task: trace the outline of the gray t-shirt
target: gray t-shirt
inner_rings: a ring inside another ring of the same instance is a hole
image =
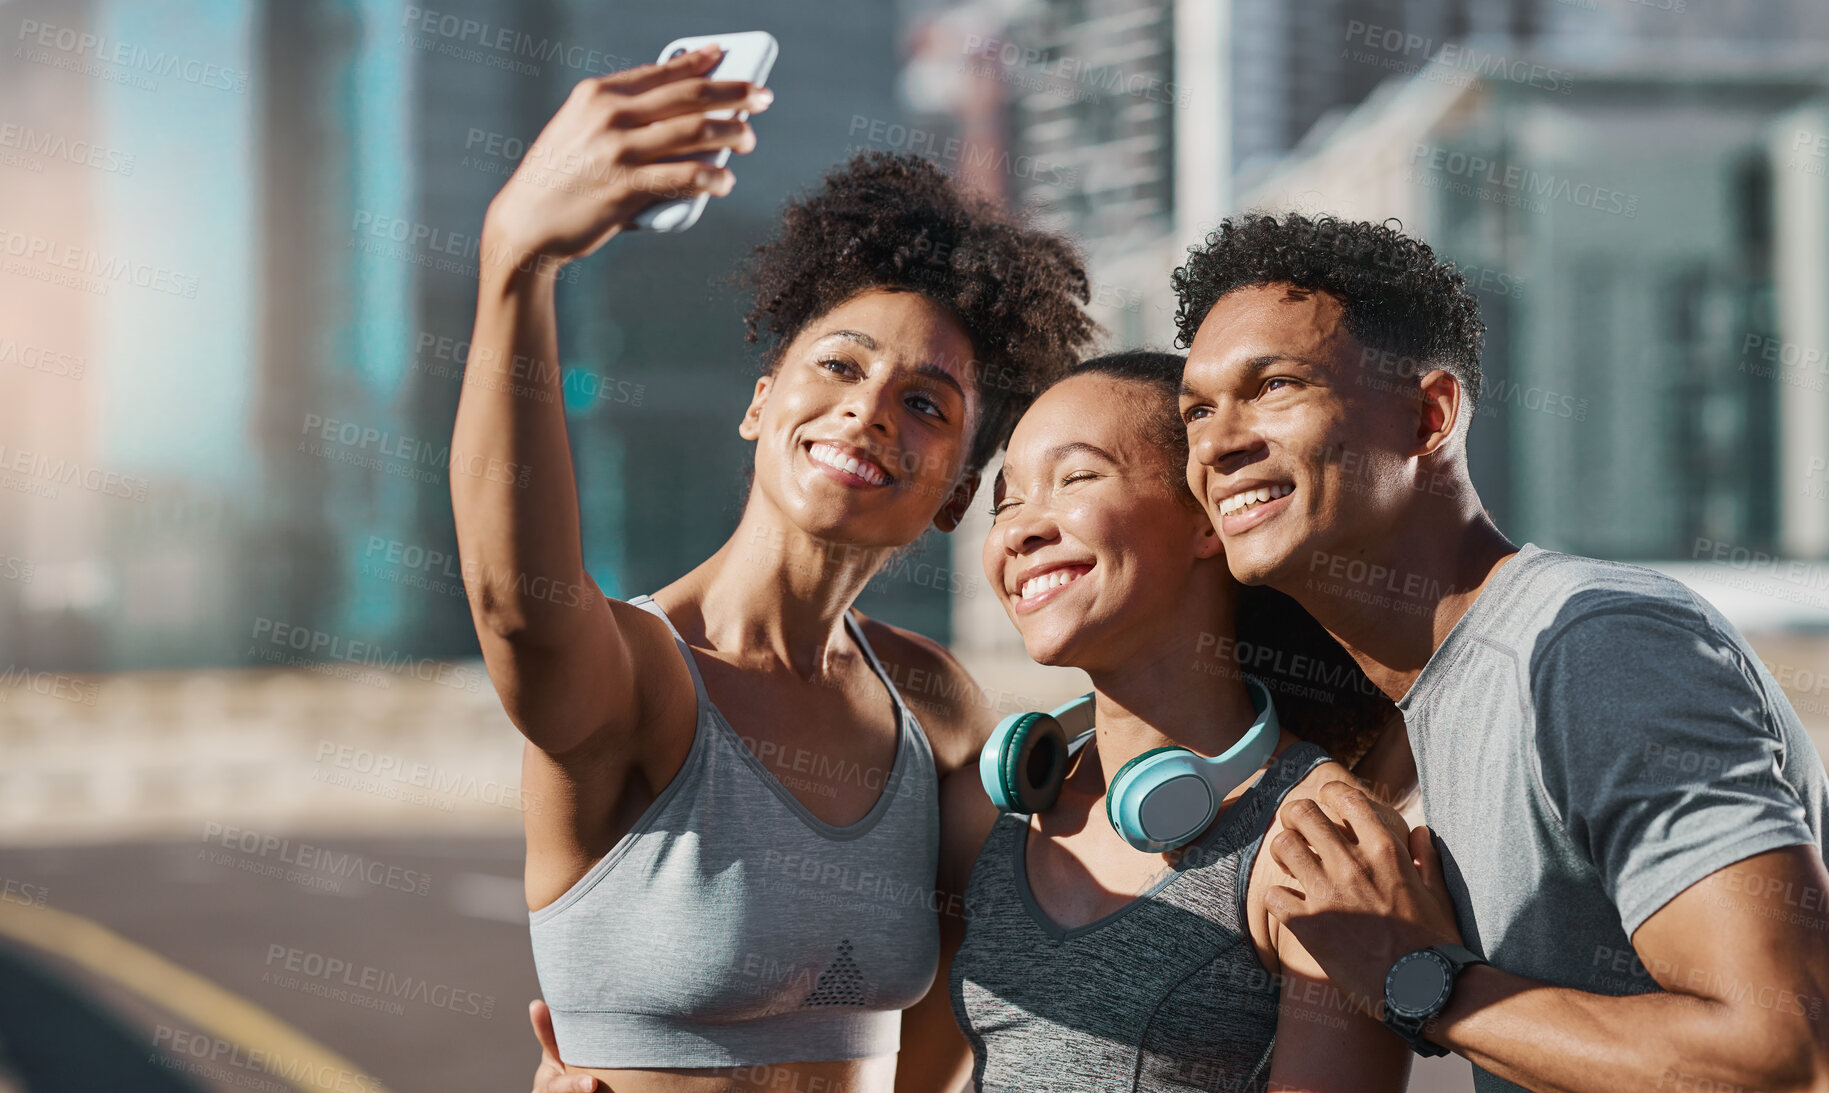
[[[1683,890],[1735,861],[1780,847],[1821,843],[1828,792],[1822,760],[1774,679],[1732,625],[1679,582],[1645,568],[1561,554],[1528,545],[1502,567],[1430,659],[1401,703],[1418,768],[1424,816],[1435,832],[1466,944],[1507,972],[1599,994],[1624,995],[1661,989],[1631,949],[1630,934]],[[1802,922],[1829,918],[1821,897],[1808,894],[1794,910]],[[1475,1088],[1483,1093],[1520,1089],[1476,1067]]]

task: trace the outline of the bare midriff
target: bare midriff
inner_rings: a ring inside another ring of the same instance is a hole
[[[717,1068],[663,1069],[612,1069],[568,1068],[568,1072],[589,1074],[600,1079],[613,1093],[893,1093],[896,1056],[887,1055],[855,1060],[806,1061]]]

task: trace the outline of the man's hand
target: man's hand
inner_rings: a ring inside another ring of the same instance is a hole
[[[597,1079],[589,1075],[567,1073],[559,1057],[549,1009],[542,1000],[536,999],[530,1003],[529,1012],[531,1022],[542,1049],[542,1057],[534,1079],[533,1093],[594,1093],[603,1088]]]
[[[1337,986],[1374,1001],[1383,1000],[1386,975],[1399,957],[1422,948],[1462,942],[1438,856],[1427,827],[1411,830],[1398,813],[1344,780],[1324,785],[1314,799],[1294,799],[1278,810],[1282,831],[1269,842],[1273,859],[1300,887],[1274,886],[1266,893],[1266,910],[1292,932]]]

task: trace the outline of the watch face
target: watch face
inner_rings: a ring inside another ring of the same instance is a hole
[[[1424,1018],[1433,1016],[1445,999],[1451,979],[1449,966],[1445,958],[1430,950],[1422,950],[1405,956],[1394,965],[1386,981],[1386,1004],[1400,1015],[1409,1018]]]

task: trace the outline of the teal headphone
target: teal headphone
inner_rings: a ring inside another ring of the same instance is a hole
[[[1259,680],[1247,675],[1245,681],[1258,717],[1237,742],[1219,757],[1207,758],[1181,746],[1150,748],[1123,765],[1107,784],[1106,809],[1108,820],[1128,845],[1145,852],[1160,852],[1184,845],[1200,835],[1213,820],[1221,800],[1272,758],[1281,731],[1270,691]],[[1000,721],[981,752],[978,771],[987,794],[999,810],[1031,814],[1047,810],[1058,798],[1068,766],[1068,741],[1093,728],[1094,696],[1088,693],[1051,711],[1013,714]]]

